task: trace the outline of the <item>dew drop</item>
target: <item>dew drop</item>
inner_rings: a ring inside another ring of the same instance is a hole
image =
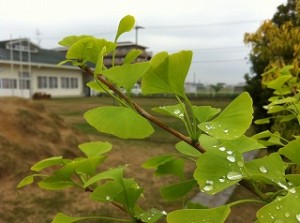
[[[220,179],[219,177],[219,182],[224,183],[225,181],[225,177],[221,177]]]
[[[214,127],[211,125],[206,125],[206,127],[205,125],[206,129],[210,130]]]
[[[106,196],[105,200],[106,199],[108,201],[112,200],[111,199],[111,197],[110,196]]]
[[[166,211],[162,211],[161,214],[163,215],[167,215],[167,212]]]
[[[284,184],[280,182],[276,183],[279,184],[277,185],[286,190],[288,190],[288,187]]]
[[[176,115],[179,115],[181,113],[179,109],[176,109],[176,111],[175,109],[173,113]]]
[[[226,158],[227,160],[231,162],[235,162],[235,157],[232,155],[228,155]]]
[[[227,150],[227,154],[232,155],[233,153],[233,152],[229,150],[228,152]]]
[[[227,134],[228,134],[229,130],[228,129],[224,129],[223,132]]]
[[[243,167],[244,166],[244,162],[242,161],[238,161],[237,164],[238,167]]]
[[[296,218],[299,223],[300,221],[300,213],[296,215]]]
[[[290,213],[288,212],[287,212],[283,215],[287,218],[290,217]]]
[[[207,192],[213,190],[213,186],[211,185],[205,185],[203,189],[203,190]]]
[[[232,171],[233,172],[229,172],[227,175],[227,178],[230,180],[239,180],[243,178],[243,175],[241,173]]]
[[[226,149],[226,148],[222,146],[222,147],[219,148],[220,151],[225,151]]]
[[[206,180],[206,184],[211,185],[213,185],[215,183],[211,180]]]
[[[267,173],[268,171],[266,167],[264,166],[260,166],[259,169],[260,172],[263,173]]]

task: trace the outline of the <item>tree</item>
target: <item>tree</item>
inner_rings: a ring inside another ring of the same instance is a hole
[[[216,94],[218,94],[223,87],[224,87],[225,83],[216,83],[218,84],[213,84],[209,86],[214,90],[215,95]]]
[[[266,116],[266,110],[262,107],[268,103],[267,99],[271,96],[271,91],[264,87],[261,82],[264,81],[261,75],[267,70],[273,67],[282,67],[288,64],[292,64],[295,68],[290,72],[295,75],[298,73],[300,49],[300,29],[299,22],[300,2],[296,0],[288,0],[287,4],[283,4],[278,6],[277,10],[272,19],[264,22],[255,33],[246,33],[244,39],[245,43],[250,44],[252,48],[250,55],[250,60],[252,64],[252,68],[251,69],[252,75],[246,75],[245,77],[247,85],[246,84],[246,89],[250,94],[254,101],[255,109],[254,115],[256,119],[262,118]],[[265,78],[275,78],[270,76],[265,76]],[[260,126],[259,130],[264,130]],[[265,126],[268,128],[271,126]]]

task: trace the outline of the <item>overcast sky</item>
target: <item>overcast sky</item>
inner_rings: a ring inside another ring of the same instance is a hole
[[[207,84],[211,83],[224,82],[230,84],[236,84],[244,81],[244,74],[249,72],[250,65],[247,59],[250,48],[243,43],[244,32],[254,32],[264,20],[271,19],[278,5],[288,2],[285,0],[104,0],[50,0],[46,1],[38,0],[8,0],[0,9],[0,40],[23,37],[30,38],[32,42],[39,44],[44,48],[54,48],[58,46],[57,42],[65,36],[70,35],[89,34],[113,40],[115,31],[119,21],[122,17],[128,14],[135,16],[137,24],[145,28],[138,31],[138,44],[147,46],[149,51],[156,53],[162,51],[174,52],[185,49],[194,50],[193,60],[187,80],[199,82]],[[121,37],[119,41],[135,41],[135,31]]]

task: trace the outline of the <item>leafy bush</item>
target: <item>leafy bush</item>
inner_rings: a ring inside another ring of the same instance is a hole
[[[70,62],[84,71],[88,75],[93,75],[94,80],[86,85],[94,90],[107,93],[117,101],[120,105],[94,108],[84,114],[86,121],[97,130],[124,139],[140,139],[148,137],[154,131],[152,124],[157,125],[180,140],[175,146],[176,152],[153,157],[142,164],[143,168],[154,169],[157,176],[175,175],[179,182],[160,188],[161,195],[168,201],[183,199],[195,186],[204,193],[214,195],[233,185],[244,186],[255,194],[259,199],[240,200],[216,208],[205,208],[201,205],[186,203],[185,208],[167,213],[163,210],[151,209],[146,211],[137,203],[143,194],[143,190],[134,179],[125,177],[123,172],[127,166],[120,166],[99,172],[98,167],[102,164],[113,145],[107,142],[89,142],[78,145],[84,156],[72,160],[57,156],[40,161],[31,167],[33,174],[26,177],[18,184],[19,189],[36,181],[39,187],[48,190],[61,190],[72,187],[88,192],[92,201],[112,204],[129,215],[127,219],[121,219],[111,216],[72,217],[58,212],[52,223],[68,223],[94,219],[124,222],[136,222],[153,223],[165,218],[168,223],[181,223],[224,222],[228,216],[232,206],[250,202],[257,202],[264,205],[257,213],[257,223],[278,222],[300,222],[300,176],[296,174],[286,174],[285,170],[292,165],[300,165],[300,155],[297,151],[300,146],[300,136],[288,141],[282,138],[279,132],[266,131],[249,137],[244,134],[251,124],[253,116],[252,100],[248,93],[243,93],[237,97],[223,110],[209,106],[193,106],[184,92],[184,83],[192,58],[192,51],[181,51],[170,55],[166,52],[157,53],[149,62],[134,63],[140,52],[136,50],[129,52],[122,65],[107,69],[103,62],[103,56],[114,52],[119,36],[133,28],[135,21],[132,16],[126,16],[120,22],[114,42],[89,36],[69,36],[60,41],[61,45],[69,48],[64,63]],[[283,72],[278,77],[267,84],[269,88],[274,89],[274,96],[270,98],[270,104],[266,107],[271,115],[281,111],[286,111],[283,116],[270,118],[280,118],[285,121],[296,120],[300,121],[299,81]],[[178,101],[176,105],[155,107],[153,111],[176,119],[184,124],[188,136],[166,125],[142,108],[132,100],[130,93],[124,93],[123,89],[129,92],[136,82],[141,80],[143,94],[172,94]],[[280,150],[267,156],[246,162],[242,156],[248,152],[265,148],[272,145],[280,145]],[[184,165],[191,161],[196,167],[193,176],[187,176],[184,171]],[[260,184],[270,185],[266,191],[261,190]],[[292,88],[288,89],[289,83],[293,83]],[[287,97],[287,92],[293,94]]]

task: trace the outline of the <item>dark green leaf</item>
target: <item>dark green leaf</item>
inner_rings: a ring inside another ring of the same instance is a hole
[[[167,200],[175,200],[181,198],[191,191],[196,184],[197,186],[197,182],[193,179],[194,180],[190,180],[162,187],[161,189],[160,187],[160,192],[163,198]]]

